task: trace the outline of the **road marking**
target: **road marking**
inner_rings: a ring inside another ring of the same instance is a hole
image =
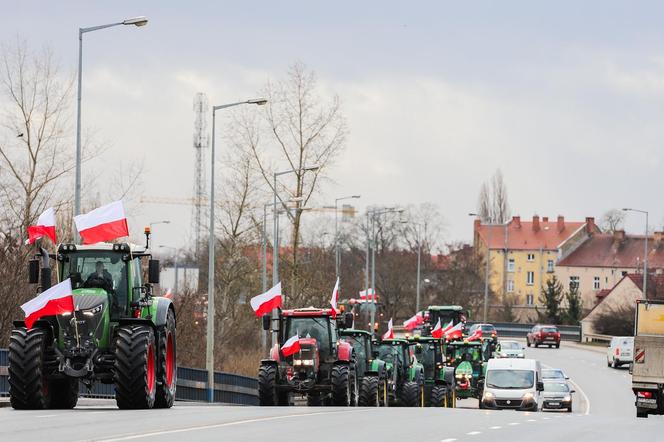
[[[52,414],[48,415],[41,415],[35,416],[38,418],[47,418],[56,417],[59,415],[55,414]]]
[[[576,389],[583,397],[585,401],[586,407],[585,411],[582,415],[589,415],[590,409],[590,401],[588,397],[582,388],[575,382],[570,379],[568,381],[573,384],[576,388]]]
[[[552,418],[548,417],[544,417],[541,419],[545,420],[549,420]]]
[[[508,424],[510,426],[515,426],[520,424],[517,422],[513,422]]]
[[[527,422],[536,422],[536,419],[528,419]]]
[[[472,431],[468,433],[465,434],[470,435],[472,435],[470,436],[481,434],[481,432],[479,431]]]
[[[366,412],[374,410],[376,408],[369,408],[365,409],[357,409],[345,411],[321,412],[303,413],[275,416],[260,418],[248,419],[223,423],[188,427],[157,431],[119,435],[105,439],[97,439],[98,442],[112,442],[138,439],[157,436],[195,431],[228,427],[260,422],[264,422],[302,417],[329,414],[336,414]]]
[[[453,442],[457,440],[456,438],[446,438],[448,439],[444,439],[439,442]]]
[[[499,426],[493,426],[489,428],[493,430],[501,429],[503,427]]]

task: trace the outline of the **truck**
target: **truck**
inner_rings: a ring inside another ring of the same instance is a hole
[[[651,414],[664,414],[664,301],[658,300],[644,300],[636,300],[634,348],[633,361],[630,367],[630,372],[632,376],[632,390],[635,396],[636,418],[646,418]]]

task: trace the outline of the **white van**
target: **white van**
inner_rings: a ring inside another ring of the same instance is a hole
[[[633,355],[634,337],[613,337],[607,349],[607,365],[611,367],[616,368],[624,364],[628,364],[633,362]]]
[[[541,375],[541,366],[539,361],[530,359],[510,359],[490,359],[487,364],[486,374],[483,393],[480,403],[480,408],[495,409],[514,409],[528,411],[538,411],[540,402],[540,393],[544,388]]]

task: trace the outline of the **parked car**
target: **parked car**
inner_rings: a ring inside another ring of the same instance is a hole
[[[564,382],[570,378],[560,369],[553,368],[551,369],[542,369],[542,378],[545,382],[548,381],[553,381]]]
[[[548,345],[550,348],[554,346],[559,349],[560,345],[560,333],[555,325],[540,325],[538,324],[533,327],[527,335],[527,345],[529,348],[532,344],[535,348],[541,345]]]
[[[517,341],[512,341],[502,340],[498,343],[495,355],[496,358],[525,358],[523,344]]]
[[[484,388],[479,404],[479,408],[498,409],[512,409],[530,411],[538,411],[542,393],[544,387],[541,377],[541,366],[539,361],[530,359],[520,359],[510,358],[508,359],[490,359],[487,364]]]
[[[609,346],[607,349],[607,365],[611,367],[616,368],[624,364],[629,364],[633,362],[633,357],[634,337],[613,337],[610,342]]]
[[[547,409],[564,409],[568,412],[572,412],[572,395],[575,391],[565,382],[551,381],[544,381],[544,389],[542,393],[542,410]]]

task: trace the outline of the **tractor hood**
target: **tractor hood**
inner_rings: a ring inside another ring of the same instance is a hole
[[[110,296],[104,289],[96,288],[73,289],[73,297],[75,310],[74,314],[66,314],[58,315],[57,319],[60,327],[61,342],[64,349],[69,349],[77,347],[92,349],[100,346],[105,346],[105,333],[109,319]]]

